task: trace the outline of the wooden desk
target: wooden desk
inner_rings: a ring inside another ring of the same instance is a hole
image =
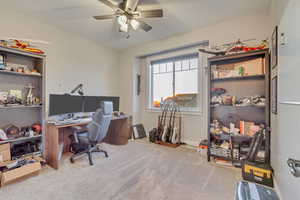
[[[59,163],[60,159],[59,157],[61,152],[66,153],[64,152],[69,152],[70,142],[69,136],[73,133],[71,127],[76,126],[85,126],[90,122],[84,122],[86,123],[81,123],[61,125],[56,125],[52,123],[48,123],[45,136],[45,142],[44,157],[49,165],[57,170],[59,167]],[[128,143],[128,139],[132,136],[132,121],[130,116],[125,115],[118,117],[113,117],[112,121],[111,121],[107,135],[102,142],[114,145],[124,145]]]

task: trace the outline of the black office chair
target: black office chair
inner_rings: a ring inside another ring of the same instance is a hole
[[[97,110],[93,116],[93,121],[87,125],[87,129],[83,129],[82,127],[73,127],[73,134],[71,137],[72,142],[70,146],[70,150],[73,154],[70,160],[73,164],[75,160],[85,154],[89,155],[88,156],[90,165],[93,165],[92,156],[92,152],[101,152],[105,154],[105,157],[109,157],[106,151],[99,148],[98,144],[104,139],[107,134],[110,123],[112,118],[113,106],[112,102],[103,101],[105,102],[101,102],[101,107]]]

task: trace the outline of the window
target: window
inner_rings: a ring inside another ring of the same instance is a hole
[[[152,61],[150,63],[150,68],[151,84],[150,91],[151,97],[150,101],[151,103],[151,107],[160,107],[161,103],[165,100],[172,99],[182,108],[186,111],[199,111],[198,90],[198,53],[195,53],[182,56]]]

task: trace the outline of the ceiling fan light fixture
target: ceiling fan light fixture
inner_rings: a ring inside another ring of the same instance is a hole
[[[120,29],[118,29],[122,32],[128,32],[128,24],[123,24],[125,25],[120,25]]]
[[[148,18],[162,18],[163,16],[163,10],[161,9],[140,10],[140,6],[138,5],[140,1],[141,0],[115,0],[113,1],[118,1],[115,3],[111,2],[114,0],[98,0],[99,1],[106,5],[114,10],[114,14],[106,15],[94,16],[95,19],[98,20],[116,19],[117,22],[120,26],[119,31],[123,32],[127,32],[133,30],[137,30],[139,29],[148,32],[152,30],[152,26],[143,21],[143,19]]]
[[[119,18],[117,20],[120,25],[123,26],[127,25],[127,23],[128,19],[126,15],[122,15],[117,17]]]
[[[131,22],[130,23],[133,29],[136,30],[139,28],[140,24],[137,20],[133,19],[129,21]]]

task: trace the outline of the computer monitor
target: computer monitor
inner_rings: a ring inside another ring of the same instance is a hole
[[[94,96],[85,96],[84,101],[84,112],[95,112],[99,107],[100,109],[100,105],[101,101],[99,101],[98,97]]]
[[[62,95],[50,94],[49,111],[49,116],[57,115],[74,113],[83,112],[84,102],[84,97],[82,96]]]
[[[113,104],[113,110],[115,111],[119,111],[119,97],[105,96],[85,96],[84,99],[84,112],[95,112],[99,107],[100,109],[100,103],[103,101],[111,101]]]

